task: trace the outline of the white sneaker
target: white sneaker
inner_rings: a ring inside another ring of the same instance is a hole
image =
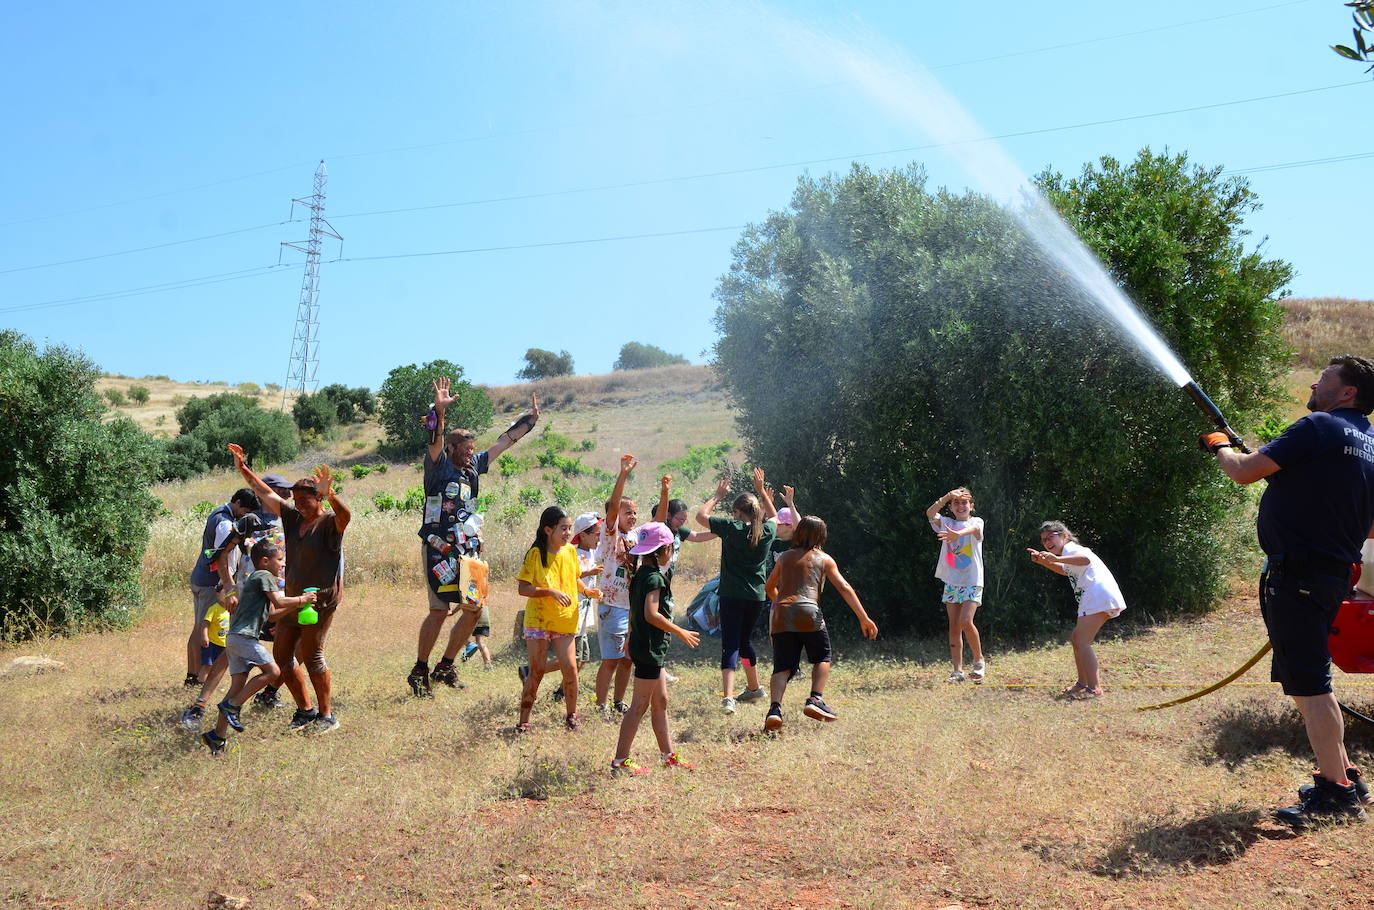
[[[669,672],[665,670],[664,675],[666,682],[671,683],[679,682],[679,678]]]
[[[975,683],[980,683],[984,680],[986,671],[986,664],[984,660],[979,660],[974,662],[970,671],[969,676]]]
[[[724,713],[729,714],[734,714],[736,710],[736,700],[732,697],[726,697],[721,700],[721,706]]]
[[[950,673],[946,680],[947,683],[962,683],[966,678],[965,674],[962,671],[956,670]]]

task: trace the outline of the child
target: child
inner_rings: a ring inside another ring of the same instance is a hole
[[[316,602],[317,592],[309,591],[297,596],[288,597],[278,591],[277,580],[284,562],[281,550],[269,540],[263,540],[254,545],[251,556],[255,571],[240,585],[237,606],[232,616],[226,639],[231,686],[229,693],[218,705],[219,718],[215,729],[201,736],[213,755],[224,753],[228,727],[242,733],[244,727],[239,717],[241,706],[258,691],[281,678],[279,668],[259,639],[264,623],[279,619],[304,606]],[[249,673],[255,665],[260,672],[250,682]]]
[[[1119,615],[1126,607],[1120,590],[1110,571],[1095,553],[1079,544],[1076,537],[1061,521],[1046,521],[1041,525],[1040,540],[1045,551],[1028,548],[1028,553],[1034,562],[1069,578],[1078,604],[1078,619],[1071,637],[1078,677],[1077,681],[1061,693],[1061,697],[1076,699],[1089,699],[1101,696],[1098,661],[1092,648],[1093,641],[1106,621]]]
[[[230,614],[223,602],[217,600],[208,607],[200,624],[201,646],[201,665],[198,679],[203,686],[193,705],[184,710],[180,719],[181,724],[189,729],[198,730],[208,700],[220,683],[228,664],[225,654],[226,636],[230,623]]]
[[[934,576],[944,582],[942,600],[947,612],[952,669],[947,681],[953,683],[964,682],[963,661],[964,641],[966,637],[974,660],[969,676],[976,684],[985,679],[986,666],[979,633],[973,622],[974,614],[981,603],[984,587],[983,539],[984,519],[972,517],[974,502],[971,492],[961,487],[947,493],[926,509],[926,515],[941,544]],[[953,516],[952,520],[939,514],[946,504]]]
[[[595,562],[595,550],[601,536],[601,518],[594,513],[588,512],[580,515],[573,521],[573,544],[576,550],[579,566],[579,580],[601,575],[601,567]],[[601,597],[599,590],[579,584],[578,611],[578,629],[574,642],[574,649],[579,675],[590,659],[589,634],[595,620],[595,601]],[[561,683],[552,693],[553,700],[558,701],[564,698],[564,688]]]
[[[765,731],[776,732],[784,725],[781,705],[787,684],[798,671],[803,647],[813,667],[811,691],[803,709],[805,715],[817,720],[834,721],[838,715],[824,702],[823,693],[831,667],[831,646],[827,627],[819,605],[819,596],[824,580],[828,578],[858,618],[863,635],[870,640],[876,638],[878,630],[864,609],[855,591],[839,571],[834,559],[822,551],[828,535],[825,523],[817,516],[805,516],[795,527],[791,548],[779,556],[767,582],[767,592],[774,605],[770,623],[774,654],[774,671],[770,681],[771,703],[765,719]]]
[[[461,655],[461,660],[466,663],[474,653],[480,653],[483,663],[483,671],[491,671],[495,665],[488,644],[490,636],[490,618],[487,605],[483,604],[477,624],[473,629],[471,641],[466,645]]]
[[[652,521],[641,529],[638,543],[629,550],[631,557],[644,556],[637,566],[632,559],[633,574],[630,589],[631,602],[629,644],[635,679],[632,701],[622,720],[615,756],[610,767],[612,776],[645,774],[648,770],[634,762],[628,755],[646,710],[650,712],[652,725],[664,767],[692,770],[693,766],[681,760],[672,747],[667,715],[668,691],[664,667],[670,633],[692,648],[699,644],[699,635],[673,623],[669,607],[669,584],[663,572],[672,556],[674,533],[664,524]]]
[[[665,574],[670,598],[671,584],[676,562],[684,542],[699,543],[717,539],[717,535],[704,531],[691,531],[685,527],[689,515],[687,503],[680,499],[670,498],[672,475],[664,475],[660,481],[660,499],[654,514],[653,521],[665,524],[673,534],[673,549]],[[664,676],[668,683],[676,682],[678,678],[665,670]],[[671,614],[674,605],[669,601],[668,608]]]
[[[577,730],[581,721],[576,709],[578,691],[577,668],[573,650],[578,618],[577,597],[582,586],[576,552],[569,544],[572,537],[572,520],[559,506],[549,506],[541,514],[535,539],[528,552],[518,578],[520,595],[528,598],[524,620],[529,669],[524,681],[516,733],[526,733],[531,729],[530,718],[540,682],[547,671],[556,667],[562,674],[566,712],[565,725],[570,730]],[[547,654],[552,649],[556,664],[548,667]]]
[[[629,577],[626,566],[627,550],[633,541],[629,533],[634,527],[637,516],[637,505],[623,494],[629,474],[637,464],[633,455],[623,454],[621,458],[619,473],[611,496],[605,504],[606,514],[601,541],[596,550],[594,560],[602,566],[600,582],[601,602],[597,610],[598,641],[601,661],[595,683],[595,702],[597,711],[604,717],[609,717],[612,709],[606,701],[614,678],[614,710],[623,714],[627,707],[623,700],[632,667],[627,651],[629,624]]]
[[[759,684],[751,635],[765,604],[766,561],[774,537],[776,512],[764,486],[764,472],[760,467],[753,471],[756,494],[741,494],[732,502],[732,517],[728,519],[710,516],[714,506],[729,492],[728,480],[719,480],[715,495],[696,511],[696,522],[721,538],[721,565],[719,589],[722,654],[721,663],[723,696],[721,706],[726,715],[735,713],[737,701],[758,701],[766,694]],[[747,687],[738,697],[734,693],[734,678],[740,663],[745,669]]]

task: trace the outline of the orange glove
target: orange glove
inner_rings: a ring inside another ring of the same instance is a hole
[[[1227,434],[1222,432],[1212,432],[1214,433],[1203,434],[1199,436],[1199,445],[1203,450],[1214,454],[1224,447],[1233,447],[1233,444]]]

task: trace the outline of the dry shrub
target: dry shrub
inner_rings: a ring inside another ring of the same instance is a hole
[[[568,754],[557,754],[537,752],[527,756],[522,756],[515,775],[503,786],[500,796],[509,799],[523,799],[546,800],[552,797],[574,796],[594,789],[599,779],[597,768],[584,757]]]
[[[1285,335],[1296,350],[1299,364],[1311,368],[1325,366],[1332,356],[1348,353],[1374,356],[1374,300],[1324,297],[1319,298],[1288,299],[1281,302],[1286,310]]]

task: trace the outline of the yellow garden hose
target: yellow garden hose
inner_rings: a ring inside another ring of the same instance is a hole
[[[1243,675],[1255,665],[1262,657],[1270,651],[1272,646],[1267,640],[1262,647],[1238,669],[1223,679],[1211,685],[1182,697],[1162,703],[1140,707],[1136,710],[1145,711],[1161,709],[1185,703],[1201,697],[1219,689],[1231,683]]]

